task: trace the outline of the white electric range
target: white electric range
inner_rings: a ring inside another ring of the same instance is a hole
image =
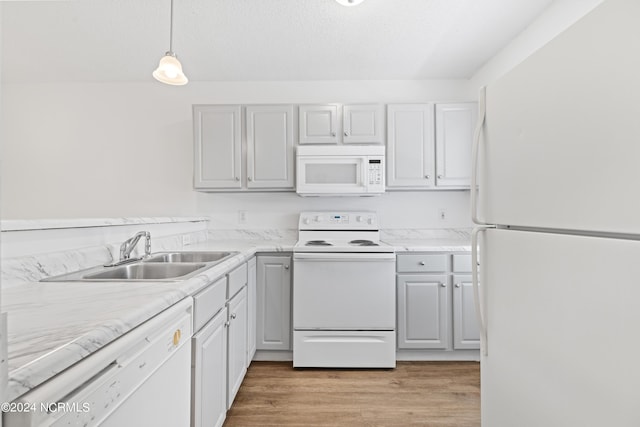
[[[373,212],[304,212],[299,215],[299,242],[294,246],[293,313],[293,367],[378,368],[395,367],[395,323],[396,319],[395,280],[395,255],[394,248],[381,242],[377,214]]]

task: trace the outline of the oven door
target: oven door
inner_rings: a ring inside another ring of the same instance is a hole
[[[297,330],[395,330],[395,254],[391,253],[294,253],[293,310],[293,327]]]
[[[318,195],[327,194],[334,195],[366,193],[368,182],[365,178],[365,163],[366,157],[360,156],[298,156],[296,174],[296,190],[299,195]]]

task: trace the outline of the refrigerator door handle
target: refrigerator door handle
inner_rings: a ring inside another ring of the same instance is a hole
[[[487,340],[487,328],[485,314],[485,308],[483,304],[483,299],[480,294],[478,274],[478,234],[487,230],[488,229],[497,228],[493,225],[487,226],[479,226],[474,228],[471,235],[472,245],[472,282],[476,317],[480,334],[480,338],[481,352],[486,356],[488,355]]]
[[[473,139],[472,150],[472,163],[470,195],[471,199],[471,215],[473,223],[480,225],[488,225],[478,218],[477,205],[478,191],[477,182],[477,178],[479,154],[479,147],[486,114],[486,87],[484,86],[479,89],[478,104],[478,117]]]

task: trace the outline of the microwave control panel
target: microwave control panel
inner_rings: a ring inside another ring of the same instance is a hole
[[[368,169],[369,185],[382,185],[383,174],[382,165],[382,161],[379,159],[370,159]]]

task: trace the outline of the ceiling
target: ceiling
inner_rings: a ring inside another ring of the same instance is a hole
[[[174,0],[174,48],[190,81],[339,80],[407,80],[469,78],[489,59],[529,25],[554,0],[366,0],[357,7],[343,7],[333,0]],[[152,82],[151,73],[169,46],[170,0],[73,0],[69,1],[16,1],[0,2],[2,9],[2,79],[6,82],[63,81],[100,82],[111,81]]]

